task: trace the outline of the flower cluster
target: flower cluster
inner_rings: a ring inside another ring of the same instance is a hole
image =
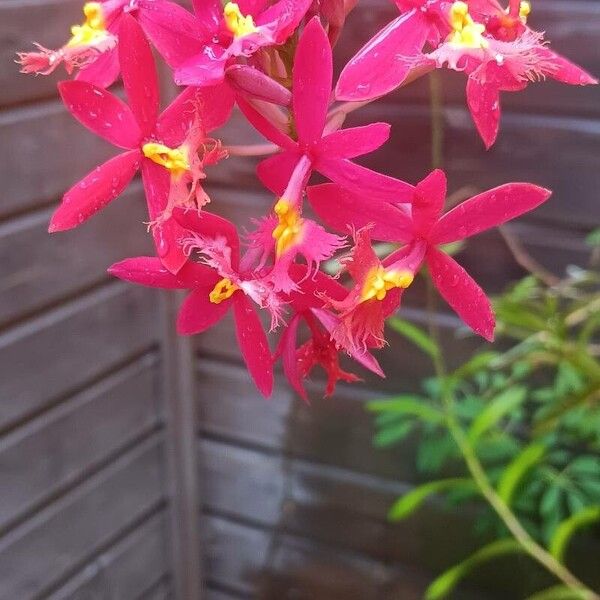
[[[467,104],[487,148],[498,134],[500,91],[520,91],[531,82],[549,76],[569,84],[595,84],[595,79],[551,50],[542,35],[528,27],[529,3],[511,0],[506,10],[494,0],[395,0],[400,13],[348,62],[334,88],[331,51],[356,0],[194,0],[194,13],[167,0],[105,0],[84,4],[84,23],[72,27],[70,39],[57,51],[37,45],[36,51],[18,54],[23,72],[47,74],[61,66],[75,78],[58,84],[65,106],[84,126],[122,151],[95,169],[68,190],[50,222],[50,233],[77,227],[119,196],[140,170],[148,208],[147,225],[155,243],[156,256],[130,258],[111,266],[109,272],[120,279],[155,288],[188,290],[176,324],[180,333],[190,335],[206,331],[232,310],[242,356],[259,390],[267,397],[272,391],[274,363],[280,360],[289,384],[305,399],[304,379],[319,365],[328,375],[326,395],[333,393],[337,380],[352,382],[360,378],[339,366],[342,352],[366,369],[384,376],[372,351],[384,346],[384,320],[400,307],[403,295],[424,265],[441,295],[469,327],[488,340],[494,339],[494,317],[486,294],[455,260],[444,252],[444,245],[472,236],[530,211],[548,199],[550,191],[529,183],[510,183],[482,193],[445,212],[446,176],[438,169],[413,186],[352,162],[386,143],[391,129],[385,122],[343,129],[347,113],[438,67],[463,71],[467,77]],[[240,240],[236,225],[206,209],[211,199],[204,187],[212,166],[231,153],[214,133],[230,119],[234,105],[271,144],[257,170],[258,179],[276,196],[273,205]],[[151,43],[172,72],[174,82],[183,88],[173,102],[160,113],[159,83]],[[279,330],[279,344],[273,353],[258,312],[266,314],[272,331]],[[327,275],[320,266],[343,249],[338,275]],[[373,249],[374,240],[395,244],[393,253],[381,258]],[[121,78],[127,102],[106,89]],[[313,172],[330,182],[309,186]],[[305,215],[305,200],[319,222]]]

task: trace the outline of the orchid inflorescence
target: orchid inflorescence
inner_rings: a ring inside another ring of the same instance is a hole
[[[208,330],[232,308],[241,353],[259,390],[267,397],[273,389],[273,362],[280,360],[290,385],[305,399],[304,380],[318,364],[328,375],[326,394],[332,394],[337,380],[356,381],[359,377],[340,368],[341,351],[370,371],[384,376],[372,350],[384,346],[384,320],[399,308],[403,294],[425,264],[439,293],[471,329],[492,341],[495,319],[485,292],[443,248],[526,213],[549,199],[550,191],[529,183],[509,183],[470,198],[444,214],[446,175],[437,168],[416,186],[362,167],[351,160],[383,146],[391,130],[385,122],[343,129],[345,115],[435,69],[448,68],[467,75],[467,104],[485,145],[490,148],[498,135],[500,92],[515,92],[547,76],[569,84],[584,85],[596,83],[594,78],[550,49],[543,35],[528,26],[529,3],[512,0],[506,10],[494,0],[394,0],[401,14],[373,37],[344,67],[333,93],[332,49],[356,0],[194,0],[194,13],[167,0],[106,0],[84,4],[84,23],[72,27],[70,40],[57,51],[38,45],[35,52],[18,53],[23,73],[49,74],[61,65],[75,78],[58,84],[65,106],[85,127],[122,150],[69,189],[50,221],[50,233],[75,228],[120,195],[140,170],[148,207],[148,226],[154,240],[157,256],[130,258],[111,266],[108,272],[121,279],[156,288],[188,290],[176,323],[181,334],[190,335]],[[271,208],[240,241],[236,225],[206,209],[210,199],[203,186],[210,166],[228,157],[228,150],[213,133],[229,120],[235,103],[251,125],[272,143],[257,170],[258,179],[277,196]],[[150,42],[171,70],[176,84],[185,88],[159,115],[159,82]],[[342,249],[347,253],[337,264],[352,280],[348,287],[320,267]],[[269,315],[272,330],[282,331],[273,354],[256,308]],[[391,242],[395,250],[383,258],[374,251],[373,241]],[[106,90],[121,76],[127,102]],[[308,187],[314,171],[331,182]],[[303,214],[305,198],[321,224]],[[300,343],[299,325],[307,326],[308,341]]]

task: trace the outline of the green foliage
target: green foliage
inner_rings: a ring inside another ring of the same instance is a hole
[[[388,513],[392,521],[407,518],[434,496],[444,498],[449,502],[482,504],[474,530],[495,536],[495,540],[437,578],[427,590],[426,599],[446,598],[458,583],[480,564],[502,555],[523,550],[488,503],[465,467],[464,443],[472,451],[501,501],[507,506],[533,539],[563,563],[572,537],[600,520],[600,306],[600,274],[572,267],[565,278],[554,286],[545,285],[532,276],[524,278],[495,301],[501,352],[482,349],[452,372],[422,381],[422,393],[397,395],[393,398],[371,402],[368,407],[375,416],[377,446],[401,443],[417,443],[416,466],[426,481],[397,500]],[[387,324],[436,362],[442,358],[442,350],[423,328],[395,317]],[[581,591],[558,584],[533,596],[529,600],[556,600],[587,597]],[[587,240],[590,245],[600,246],[598,231]],[[465,438],[458,444],[456,430]]]

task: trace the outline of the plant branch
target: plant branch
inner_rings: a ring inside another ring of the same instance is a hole
[[[447,372],[440,340],[439,326],[436,319],[436,308],[437,298],[432,281],[428,278],[427,287],[427,317],[429,334],[440,351],[431,355],[436,376],[442,382],[441,396],[446,415],[447,428],[459,449],[471,476],[483,496],[496,513],[515,539],[530,556],[570,588],[577,591],[587,600],[600,600],[600,596],[591,590],[551,554],[534,540],[522,525],[510,508],[502,499],[491,484],[486,472],[466,434],[456,417],[454,407],[455,399],[451,388],[446,384]],[[433,168],[439,168],[443,162],[443,139],[444,135],[443,102],[441,81],[437,72],[431,72],[430,77],[430,97],[432,142],[431,155]]]

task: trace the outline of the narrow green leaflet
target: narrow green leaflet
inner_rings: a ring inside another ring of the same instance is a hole
[[[451,479],[438,480],[421,485],[399,498],[392,506],[388,513],[388,518],[393,521],[399,521],[409,516],[422,505],[427,498],[435,494],[459,487],[461,488],[474,489],[475,485],[472,480],[465,478],[449,478]]]
[[[532,443],[524,448],[511,462],[504,470],[497,485],[498,493],[506,504],[510,505],[517,487],[530,470],[537,465],[541,461],[545,454],[546,449],[542,444],[536,443]]]
[[[442,423],[445,418],[442,412],[427,404],[427,399],[418,396],[402,395],[385,400],[370,401],[367,405],[367,409],[371,412],[380,413],[387,412],[391,412],[419,417],[421,420],[433,423]]]
[[[424,330],[410,322],[397,317],[389,318],[387,322],[392,329],[406,338],[430,357],[435,358],[439,355],[440,350],[436,343]]]
[[[571,539],[577,531],[599,520],[600,520],[600,506],[591,506],[580,511],[558,525],[550,541],[549,548],[551,552],[559,561],[563,561],[566,550]]]
[[[425,600],[439,600],[448,596],[463,578],[464,578],[474,569],[478,566],[493,559],[510,554],[523,553],[524,551],[518,542],[512,539],[503,539],[491,543],[482,548],[465,560],[451,568],[435,579],[425,592]]]
[[[469,441],[473,443],[496,424],[505,416],[522,404],[526,397],[527,393],[526,387],[516,386],[507,389],[492,400],[473,422],[468,432]]]
[[[589,596],[583,593],[563,585],[557,585],[534,594],[525,600],[586,600]]]

